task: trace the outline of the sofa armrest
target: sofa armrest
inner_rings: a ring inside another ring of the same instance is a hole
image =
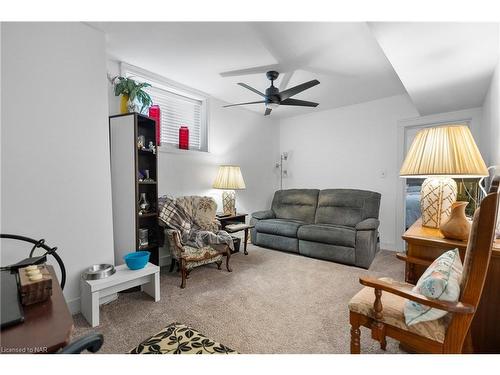
[[[355,226],[356,231],[376,230],[379,226],[380,222],[378,219],[373,218],[369,218],[362,221]]]
[[[271,210],[266,210],[264,211],[259,211],[252,213],[252,218],[255,219],[260,220],[276,218],[274,212]]]

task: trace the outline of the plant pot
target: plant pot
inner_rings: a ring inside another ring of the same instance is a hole
[[[128,112],[132,113],[133,112],[139,112],[139,109],[135,101],[134,100],[130,100],[130,97],[127,102],[127,104]]]
[[[120,104],[120,113],[123,114],[127,113],[129,112],[128,107],[129,96],[127,95],[121,95]]]
[[[471,228],[471,224],[467,218],[465,214],[465,209],[469,202],[465,201],[457,201],[452,204],[450,219],[439,227],[442,233],[446,238],[460,240],[465,241],[468,239]]]

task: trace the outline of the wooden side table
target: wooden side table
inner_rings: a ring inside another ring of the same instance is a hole
[[[1,335],[0,353],[19,354],[53,353],[66,346],[69,342],[73,327],[73,319],[65,300],[56,275],[52,266],[46,265],[52,276],[52,296],[45,301],[34,304],[28,306],[24,306],[24,314],[25,318],[24,322],[1,330]]]
[[[404,234],[402,237],[407,243],[407,256],[427,260],[431,262],[448,250],[458,248],[463,263],[467,242],[455,240],[447,239],[442,234],[437,228],[430,228],[422,226],[421,219],[418,219]],[[406,282],[415,284],[426,269],[426,266],[416,265],[406,263],[405,274]]]
[[[500,254],[500,240],[496,240],[493,245],[489,268],[480,302],[470,329],[473,348],[475,353],[500,353]],[[461,241],[446,239],[438,229],[423,227],[420,218],[406,231],[402,237],[408,244],[406,256],[432,261],[448,250],[458,248],[462,262],[463,262],[467,245],[467,241]],[[415,284],[427,267],[406,263],[405,276],[406,282]]]
[[[246,255],[248,254],[247,249],[247,245],[249,238],[249,230],[254,227],[246,224],[246,219],[247,213],[236,213],[238,214],[227,216],[217,215],[217,219],[218,219],[221,225],[221,230],[225,230],[229,233],[235,233],[240,231],[244,231],[244,254]]]
[[[235,224],[246,223],[246,216],[249,214],[243,213],[237,213],[234,215],[224,216],[221,214],[217,214],[217,218],[219,221],[221,225],[221,229],[224,230],[226,226],[227,225],[231,224]]]

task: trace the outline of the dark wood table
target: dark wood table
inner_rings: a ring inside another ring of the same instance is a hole
[[[248,256],[247,247],[248,240],[249,230],[254,227],[246,224],[246,216],[249,214],[243,213],[236,213],[235,215],[221,216],[223,214],[218,214],[217,217],[221,225],[221,230],[225,230],[229,233],[235,233],[240,231],[244,231],[244,254]],[[236,228],[229,228],[234,225]]]
[[[27,306],[23,306],[25,318],[24,322],[1,330],[0,335],[0,353],[8,353],[13,354],[20,353],[25,354],[30,353],[52,353],[57,351],[68,344],[73,328],[73,320],[63,295],[55,273],[53,267],[46,265],[53,278],[52,289],[52,296],[46,301]]]

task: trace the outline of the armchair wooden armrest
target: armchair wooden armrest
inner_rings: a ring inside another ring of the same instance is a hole
[[[396,253],[396,257],[400,260],[405,261],[405,262],[428,267],[432,264],[432,261],[424,259],[408,256],[406,254],[402,253]]]
[[[172,229],[166,229],[166,236],[170,246],[174,248],[173,250],[174,250],[179,254],[180,254],[184,251],[183,246],[181,242],[180,232],[178,230]]]
[[[453,302],[431,299],[408,289],[397,286],[378,279],[367,277],[360,277],[359,281],[362,285],[374,288],[375,289],[385,291],[430,307],[435,308],[449,312],[467,314],[473,314],[476,308],[472,305],[466,304],[459,302]]]

